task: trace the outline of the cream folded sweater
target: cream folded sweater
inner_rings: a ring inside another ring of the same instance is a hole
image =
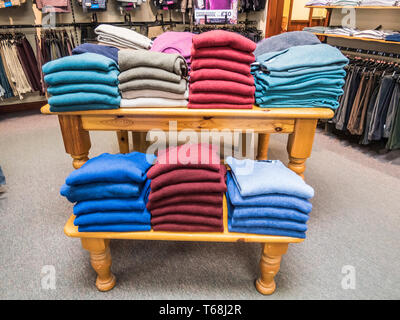
[[[123,108],[148,108],[155,107],[153,108],[166,107],[186,107],[189,101],[185,100],[177,100],[162,98],[137,98],[135,99],[121,99],[120,107]]]

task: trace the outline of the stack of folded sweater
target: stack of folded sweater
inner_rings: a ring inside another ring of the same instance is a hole
[[[114,60],[99,54],[91,53],[84,53],[82,54],[69,56],[48,62],[42,68],[44,75],[44,79],[48,86],[47,92],[52,96],[48,100],[51,112],[104,109],[114,109],[119,108],[121,98],[118,89],[118,77],[119,73],[118,66]]]
[[[188,66],[188,70],[190,71],[190,63],[192,43],[192,39],[195,34],[188,32],[179,32],[169,31],[163,33],[156,38],[153,42],[152,48],[149,50],[154,51],[168,53],[176,53],[184,57],[186,61]]]
[[[197,35],[193,37],[193,44],[192,48],[190,81],[189,92],[189,108],[220,108],[251,109],[254,102],[254,80],[251,75],[251,71],[250,64],[256,60],[252,52],[253,52],[257,45],[252,41],[239,34],[222,30],[214,30]]]
[[[221,165],[216,147],[205,144],[197,145],[183,145],[179,147],[172,147],[160,152],[156,163],[147,173],[148,178],[152,180],[150,193],[147,208],[151,213],[151,223],[154,230],[175,231],[214,232],[223,232],[223,194],[226,190],[225,176],[226,172],[225,166]]]
[[[136,152],[128,154],[118,154],[114,155],[106,153],[89,160],[80,168],[74,171],[67,177],[66,182],[62,187],[60,193],[71,202],[75,203],[74,210],[75,218],[74,222],[80,232],[90,232],[113,231],[117,232],[130,231],[146,231],[151,229],[150,222],[150,213],[145,209],[151,181],[147,180],[146,173],[156,157]]]
[[[312,205],[308,200],[314,196],[314,189],[306,184],[301,177],[286,167],[278,160],[255,161],[247,159],[242,161],[228,156],[227,162],[231,168],[227,178],[228,228],[231,232],[251,233],[305,238],[306,225]]]
[[[151,48],[152,44],[152,40],[145,36],[132,30],[121,27],[114,26],[106,24],[100,24],[95,30],[99,44],[105,44],[103,45],[113,46],[122,49],[143,49],[147,50]]]
[[[261,107],[326,107],[335,109],[339,106],[338,99],[343,93],[344,78],[346,74],[343,68],[347,65],[348,60],[338,49],[326,44],[315,44],[313,45],[294,46],[278,52],[267,52],[256,57],[256,61],[252,66],[252,74],[254,75],[256,90],[255,96],[257,105]]]
[[[187,84],[187,65],[185,60],[181,55],[141,50],[120,50],[118,54],[118,61],[121,72],[119,76],[119,87],[122,96],[121,107],[186,107],[188,95]]]

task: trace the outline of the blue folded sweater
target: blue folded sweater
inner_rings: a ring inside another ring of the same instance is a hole
[[[314,196],[314,192],[313,188],[305,183],[303,179],[291,170],[286,167],[280,160],[264,160],[256,161],[248,159],[243,160],[239,160],[232,157],[227,157],[226,162],[231,168],[232,176],[237,186],[241,196],[253,196],[269,194],[284,194],[292,196],[296,196],[302,198],[309,199]]]
[[[307,225],[304,223],[293,221],[283,219],[271,218],[243,218],[245,219],[236,218],[235,215],[232,215],[231,225],[234,227],[247,228],[271,228],[278,229],[291,230],[301,232],[305,232],[307,229]]]
[[[81,232],[125,232],[146,231],[150,231],[151,229],[151,225],[149,224],[139,224],[129,223],[126,223],[122,224],[107,224],[103,225],[97,224],[81,226],[78,227],[78,231]]]
[[[78,111],[99,110],[117,109],[120,107],[117,105],[97,104],[89,104],[85,105],[72,105],[59,107],[51,106],[50,104],[50,111],[53,112],[65,112]]]
[[[83,53],[83,54],[68,56],[57,59],[49,62],[43,65],[42,69],[43,73],[47,75],[53,73],[65,70],[77,70],[81,71],[88,70],[96,70],[103,71],[107,72],[113,70],[119,70],[116,61],[107,57],[106,56],[94,53]]]
[[[145,209],[148,197],[150,190],[150,186],[151,180],[148,179],[140,191],[140,195],[137,197],[106,199],[93,200],[81,201],[75,204],[73,210],[74,214],[78,216],[82,214],[93,213],[97,212],[124,211],[141,211]]]
[[[66,179],[66,183],[71,186],[97,182],[112,182],[117,183],[132,182],[143,183],[146,179],[146,171],[150,168],[156,157],[153,155],[136,152],[125,154],[114,154],[104,153],[87,161],[82,167],[72,172]]]
[[[102,84],[116,86],[119,84],[118,76],[120,72],[116,70],[112,70],[108,72],[93,70],[80,71],[74,70],[68,70],[66,71],[61,71],[49,74],[44,77],[46,83],[51,86],[57,85],[72,84]]]
[[[53,96],[47,100],[50,106],[57,107],[64,107],[80,105],[93,104],[100,104],[118,106],[120,105],[121,97],[119,96],[113,96],[105,94],[84,92],[78,93],[70,93]]]
[[[119,49],[115,47],[109,46],[100,45],[89,43],[83,43],[72,50],[73,55],[86,53],[89,52],[99,54],[107,57],[113,60],[117,63],[118,63],[118,53]]]
[[[247,213],[252,212],[252,207],[256,207],[254,216],[262,215],[261,213],[265,211],[270,211],[273,207],[277,212],[284,214],[284,212],[298,212],[300,222],[301,221],[307,221],[308,217],[307,214],[311,212],[312,208],[312,204],[306,199],[280,194],[271,194],[255,196],[242,197],[231,175],[231,171],[227,171],[227,190],[230,199],[235,208],[234,210],[239,213],[238,217],[252,217]]]
[[[51,95],[58,95],[70,93],[95,93],[104,94],[112,96],[120,96],[119,91],[117,86],[107,85],[103,84],[89,83],[78,83],[76,84],[68,84],[52,86],[47,89],[47,92]]]
[[[80,215],[76,217],[74,221],[74,225],[78,226],[93,225],[98,225],[121,224],[127,223],[134,224],[145,224],[150,225],[151,216],[149,212],[145,209],[141,211],[135,211],[115,212],[111,212],[89,213]]]
[[[81,201],[101,199],[108,198],[121,198],[138,197],[140,192],[140,185],[136,183],[123,183],[98,182],[73,186],[65,184],[61,187],[60,194],[65,197],[71,202],[76,202]]]

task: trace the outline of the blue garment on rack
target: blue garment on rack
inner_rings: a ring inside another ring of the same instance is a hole
[[[143,183],[146,179],[146,173],[153,163],[156,158],[154,155],[146,154],[138,152],[132,152],[125,154],[114,154],[104,153],[94,158],[90,159],[80,168],[74,171],[67,177],[66,182],[67,184],[72,186],[97,182],[112,182],[117,183],[132,182]]]
[[[72,186],[65,184],[61,187],[60,194],[65,197],[71,202],[75,202],[108,198],[125,198],[138,197],[140,193],[140,185],[136,183],[121,183],[99,182],[91,183],[74,186]]]
[[[50,86],[46,91],[51,95],[57,95],[73,93],[96,93],[108,95],[116,97],[120,95],[119,92],[118,87],[114,85],[114,86],[102,84],[90,83],[80,83],[76,84],[66,84],[62,85]]]
[[[43,65],[42,69],[43,73],[47,75],[65,70],[79,70],[77,71],[96,70],[106,72],[113,70],[119,70],[118,65],[114,60],[107,57],[103,55],[94,53],[83,53],[83,54],[67,56],[49,62]]]
[[[400,42],[400,33],[393,33],[395,34],[387,35],[385,38],[386,41],[389,41]]]
[[[126,223],[124,224],[109,224],[103,225],[97,224],[81,226],[78,227],[78,231],[81,232],[125,232],[146,231],[150,231],[151,229],[151,225],[149,224],[132,224]]]
[[[239,160],[229,156],[226,158],[226,162],[231,168],[232,177],[237,185],[239,191],[242,196],[252,196],[268,194],[284,194],[309,199],[314,196],[314,191],[312,187],[306,184],[302,178],[284,165],[280,160],[261,160],[257,161],[248,159]]]
[[[152,180],[148,179],[140,191],[140,195],[137,197],[106,199],[93,200],[81,201],[76,203],[73,209],[73,213],[78,216],[82,214],[92,213],[96,212],[121,211],[139,211],[145,209],[149,194],[150,190],[150,184]]]
[[[112,106],[120,106],[121,96],[114,96],[98,93],[82,92],[80,93],[70,93],[53,96],[47,100],[50,106],[57,107],[64,107],[80,105],[85,106],[83,105],[90,104],[102,104]]]
[[[260,207],[258,208],[267,207],[263,210],[259,209],[261,213],[255,213],[254,217],[257,216],[268,216],[262,212],[272,211],[271,208],[280,209],[272,212],[280,213],[282,208],[286,210],[282,210],[282,214],[286,214],[286,212],[292,213],[297,219],[293,218],[295,220],[305,221],[309,218],[307,214],[311,212],[312,208],[312,204],[307,200],[302,198],[280,194],[269,194],[256,196],[242,197],[233,179],[230,171],[227,171],[227,187],[230,199],[235,208],[235,213],[238,212],[238,217],[253,217],[249,214],[253,207]],[[293,213],[299,211],[298,216]]]
[[[124,224],[125,223],[146,224],[150,225],[151,217],[150,213],[145,209],[141,211],[135,211],[115,212],[111,212],[89,213],[80,215],[75,218],[74,223],[75,226],[94,225]]]
[[[86,53],[89,52],[99,54],[107,57],[113,60],[117,63],[118,63],[118,53],[119,49],[115,47],[109,46],[100,45],[89,43],[83,43],[72,50],[73,55]]]
[[[118,79],[119,71],[115,70],[112,70],[108,72],[93,70],[78,71],[76,70],[69,70],[65,71],[61,71],[49,74],[44,77],[45,82],[50,86],[68,84],[75,84],[80,83],[84,84],[88,83],[112,85],[116,86],[119,82]]]

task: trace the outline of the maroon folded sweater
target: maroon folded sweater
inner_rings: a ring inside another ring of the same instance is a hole
[[[219,227],[202,225],[198,224],[198,225],[179,224],[169,223],[165,223],[163,224],[158,224],[153,226],[152,229],[156,231],[166,231],[197,232],[223,232],[223,224]]]
[[[201,58],[197,59],[192,59],[191,68],[192,72],[197,70],[204,69],[219,69],[226,70],[239,73],[246,75],[250,75],[251,68],[249,64],[240,63],[240,62],[226,60],[222,59],[212,58]]]
[[[200,103],[192,103],[190,101],[187,107],[193,109],[252,109],[253,107],[253,103],[249,104],[236,104],[212,103],[198,104]]]
[[[211,181],[218,182],[221,178],[221,173],[210,170],[204,169],[183,169],[183,168],[167,172],[156,177],[151,181],[151,190],[154,191],[169,185],[186,182],[196,182]]]
[[[171,214],[169,215],[165,215],[156,217],[152,217],[151,221],[151,225],[153,226],[161,224],[169,223],[173,223],[193,225],[200,225],[221,227],[223,225],[223,221],[222,216],[218,217],[219,218],[207,216],[200,216],[185,214]]]
[[[194,168],[205,169],[219,172],[221,167],[220,162],[220,158],[218,154],[218,147],[207,144],[189,145],[185,144],[177,147],[170,147],[165,150],[159,151],[157,161],[147,172],[147,176],[149,179],[153,179],[161,174],[180,168],[188,169],[189,168]]]
[[[146,206],[149,211],[155,209],[172,205],[182,204],[183,205],[203,205],[205,204],[222,206],[223,197],[223,193],[202,193],[200,194],[186,194],[173,196],[157,201],[152,202],[148,202]]]
[[[194,59],[203,58],[212,58],[217,57],[221,59],[229,60],[243,63],[248,64],[255,62],[255,57],[253,53],[248,52],[230,48],[231,47],[223,47],[201,48],[195,49],[193,46],[191,51],[191,55]]]
[[[231,94],[221,93],[194,93],[189,90],[189,103],[200,104],[204,104],[208,103],[215,104],[219,103],[230,104],[254,104],[254,96],[243,96]]]
[[[197,203],[189,204],[185,203],[172,205],[156,208],[151,210],[152,217],[168,215],[175,214],[185,214],[190,215],[203,216],[222,217],[223,213],[223,204],[221,201],[218,205],[206,204],[195,204]]]
[[[189,80],[191,83],[202,80],[226,80],[238,83],[246,84],[247,85],[254,86],[254,77],[251,75],[244,75],[240,73],[219,69],[199,69],[191,72]]]
[[[204,80],[200,81],[190,83],[190,92],[193,93],[226,93],[253,97],[255,93],[255,86],[251,86],[231,81],[217,80]]]
[[[193,47],[196,49],[200,48],[215,47],[225,47],[227,46],[236,49],[248,52],[253,52],[256,48],[256,44],[252,41],[237,33],[232,32],[223,30],[214,30],[200,34],[193,37]]]

